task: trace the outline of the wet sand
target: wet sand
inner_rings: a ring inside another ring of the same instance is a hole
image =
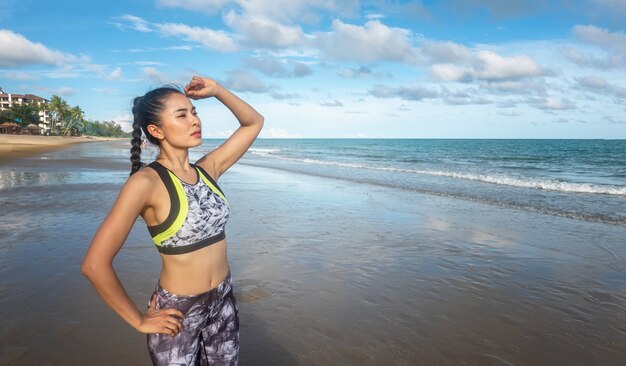
[[[52,151],[57,149],[61,149],[73,144],[78,143],[98,141],[108,141],[111,139],[98,137],[77,137],[55,136],[26,135],[0,134],[0,163],[16,158],[35,155],[48,151]]]
[[[626,227],[601,224],[363,184],[239,164],[219,180],[230,202],[232,215],[227,227],[230,263],[241,317],[241,365],[621,365],[626,357]],[[31,157],[0,167],[0,237],[0,364],[19,365],[149,365],[144,336],[126,325],[99,297],[79,271],[80,262],[91,237],[116,197],[122,181],[128,175],[127,146],[117,143],[78,144],[46,155],[46,159]],[[140,307],[145,306],[160,271],[160,261],[143,222],[139,219],[114,264],[129,294]],[[116,144],[110,159],[96,158]]]

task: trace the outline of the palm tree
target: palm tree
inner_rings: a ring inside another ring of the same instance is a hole
[[[35,123],[35,124],[39,122],[39,117],[37,108],[33,105],[29,103],[25,103],[19,104],[20,103],[15,103],[9,108],[12,113],[15,120],[19,122],[22,127],[30,123]]]
[[[64,119],[65,124],[62,126],[65,131],[65,135],[68,136],[71,134],[77,134],[80,129],[84,126],[85,121],[85,117],[84,112],[79,106],[75,106],[67,111],[67,113]]]
[[[53,135],[58,125],[62,123],[62,117],[68,113],[69,107],[66,101],[64,101],[60,96],[53,95],[48,105],[48,109],[50,114],[51,122],[50,133]]]

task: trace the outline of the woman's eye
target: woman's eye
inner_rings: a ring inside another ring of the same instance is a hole
[[[184,115],[178,115],[177,118],[183,118],[186,116]]]

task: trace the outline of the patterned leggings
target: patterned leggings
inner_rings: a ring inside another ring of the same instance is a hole
[[[148,348],[153,365],[237,365],[239,349],[239,328],[238,307],[232,291],[231,277],[229,273],[222,283],[208,292],[196,295],[184,296],[172,294],[158,285],[154,292],[157,297],[156,309],[167,308],[174,308],[179,310],[186,316],[182,321],[183,330],[175,336],[163,334],[148,334]]]

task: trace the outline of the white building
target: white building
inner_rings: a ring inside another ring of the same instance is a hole
[[[32,94],[12,94],[0,93],[0,111],[8,110],[14,103],[22,104],[27,103],[31,103],[37,106],[46,105],[49,103],[49,100]],[[38,125],[43,128],[42,133],[46,133],[46,134],[50,132],[51,120],[50,116],[47,110],[45,109],[39,111],[40,121]]]

